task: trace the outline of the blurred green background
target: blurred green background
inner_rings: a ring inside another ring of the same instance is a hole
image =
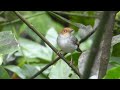
[[[10,11],[0,11],[0,66],[0,78],[10,78],[14,79],[18,78],[25,79],[29,78],[39,71],[42,68],[48,64],[53,60],[55,59],[57,55],[50,48],[25,24],[12,12]],[[81,37],[77,30],[81,30],[81,34],[83,33],[81,29],[80,28],[75,26],[76,25],[84,25],[86,28],[88,25],[93,28],[96,22],[95,22],[100,16],[101,11],[53,11],[52,13],[45,11],[20,11],[20,14],[36,28],[39,32],[43,34],[48,41],[52,43],[53,46],[60,50],[57,44],[56,40],[59,32],[65,27],[70,27],[74,29],[75,31],[75,36],[80,40],[82,36]],[[51,66],[41,74],[36,77],[36,79],[78,79],[78,77],[64,61],[60,60],[58,62]],[[111,55],[110,64],[113,66],[109,69],[117,67],[119,70],[120,60],[120,50],[119,52],[120,44],[120,40],[117,40],[118,42],[114,44],[111,48]],[[116,16],[116,19],[113,32],[114,36],[119,35],[120,33],[120,13],[118,12]],[[80,45],[81,50],[89,50],[90,48],[94,37],[90,37],[89,39],[84,42]],[[73,63],[77,68],[78,66],[78,60],[81,54],[75,51],[73,54]],[[70,61],[71,57],[71,54],[66,55],[66,59]],[[110,76],[108,71],[106,78],[114,78],[112,75]],[[90,31],[86,29],[85,33]],[[119,74],[117,78],[120,78]]]

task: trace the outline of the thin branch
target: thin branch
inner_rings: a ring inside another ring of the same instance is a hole
[[[91,73],[91,70],[93,66],[95,59],[98,53],[99,47],[100,49],[100,45],[102,38],[102,37],[106,30],[106,24],[109,20],[110,16],[110,12],[108,11],[104,11],[102,15],[102,16],[101,20],[97,29],[96,36],[94,39],[92,47],[89,54],[87,62],[85,64],[84,72],[83,73],[83,77],[81,78],[86,79],[88,79]]]
[[[38,72],[29,79],[33,79],[39,75],[48,68],[55,63],[61,58],[59,57],[56,58],[56,59],[52,61],[44,67]],[[66,53],[62,55],[64,55],[64,56],[68,53]]]
[[[0,24],[1,25],[3,26],[6,25],[12,24],[20,21],[20,19],[16,19],[16,20],[11,21]],[[23,17],[26,19],[28,19],[42,14],[46,13],[47,12],[43,11],[42,12],[34,14],[34,15]]]
[[[69,20],[55,13],[51,11],[48,11],[49,14],[50,12],[50,14],[55,16],[68,23],[78,28],[80,27],[76,24],[77,23],[72,22]]]
[[[99,18],[99,16],[94,16],[96,15],[92,16],[83,14],[71,12],[61,11],[52,11],[59,14],[69,15],[74,16],[78,16],[88,18]]]
[[[96,31],[97,27],[85,37],[79,41],[79,44],[85,41],[92,35],[94,35],[92,34]]]
[[[102,53],[100,59],[100,64],[98,78],[100,79],[104,77],[106,73],[109,60],[110,54],[111,43],[112,37],[112,33],[114,24],[115,16],[115,12],[110,12],[110,16],[109,20],[106,25],[106,31],[103,37],[103,41],[101,45],[102,45],[102,51],[101,49]]]
[[[13,11],[13,13],[15,13],[25,24],[39,36],[51,49],[62,59],[67,63],[78,76],[81,77],[80,73],[79,72],[74,66],[75,65],[70,65],[69,61],[66,60],[63,55],[58,53],[58,51],[46,38],[39,32],[32,26],[34,25],[32,25],[24,18],[22,16],[18,11]]]

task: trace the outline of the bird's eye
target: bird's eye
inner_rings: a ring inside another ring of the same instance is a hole
[[[64,32],[67,32],[67,30],[64,30]]]

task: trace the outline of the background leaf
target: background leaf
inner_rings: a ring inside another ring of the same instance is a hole
[[[2,65],[3,61],[3,57],[1,53],[0,55],[0,65]]]
[[[49,51],[46,47],[39,44],[33,41],[27,39],[21,38],[19,39],[20,47],[23,49],[21,50],[23,51],[19,50],[20,51],[15,54],[17,56],[23,56],[22,52],[24,53],[25,56],[31,58],[39,58],[49,61],[51,60],[51,53],[49,53]]]
[[[56,28],[51,27],[48,31],[45,37],[53,46],[57,48],[57,37],[58,35],[55,29]],[[53,51],[46,43],[47,50],[49,51],[49,56],[51,57],[49,57],[52,61]]]
[[[50,16],[46,13],[39,15],[35,17],[28,19],[27,19],[35,28],[36,26],[36,29],[44,35],[46,35],[47,31],[52,27],[53,27],[58,31],[60,31],[62,29],[62,25],[61,25],[58,23],[52,20]],[[31,30],[24,24],[23,24],[20,29],[21,34],[24,30],[25,32],[23,33],[26,33],[34,40],[38,42],[41,42],[41,39]]]
[[[10,79],[10,77],[6,70],[1,66],[0,67],[0,79]]]
[[[120,79],[120,66],[116,66],[118,67],[115,67],[107,71],[107,73],[104,78],[105,79]]]
[[[8,54],[16,51],[17,49],[18,51],[18,44],[16,40],[14,35],[13,35],[11,31],[2,31],[4,32],[0,32],[0,54]]]
[[[38,72],[39,71],[41,66],[39,68],[39,65],[31,65],[25,64],[21,67],[20,67],[13,65],[9,65],[4,67],[9,70],[10,70],[10,71],[15,73],[16,74],[21,78],[24,79],[28,79]],[[37,76],[36,79],[44,79],[48,77],[44,75],[48,74],[48,71],[43,74]],[[45,66],[45,65],[44,64],[44,66]]]
[[[113,46],[112,56],[116,57],[120,57],[120,43],[118,43]]]
[[[76,51],[73,53],[72,54],[72,60],[73,58],[72,62],[74,66],[75,65],[77,68],[78,64],[78,59],[81,54],[82,53],[80,53]],[[71,61],[71,54],[67,54],[65,58],[70,61]]]
[[[57,65],[53,65],[49,75],[50,80],[51,79],[73,79],[71,78],[75,79],[78,79],[79,77],[73,73],[73,72],[69,66],[62,60],[60,60],[55,64]]]
[[[88,60],[89,50],[85,51],[84,51],[79,58],[78,64],[78,68],[81,74],[83,74],[83,73],[85,66],[86,61]],[[98,56],[97,54],[97,59],[96,59],[94,64],[91,70],[91,73],[90,78],[95,79],[99,78],[98,77],[99,68],[100,60],[99,62],[100,58],[99,59],[98,57],[100,57],[101,53],[100,51],[98,54]],[[92,78],[92,76],[93,76],[93,77]]]
[[[115,35],[117,36],[113,36],[112,41],[112,46],[113,46],[118,43],[120,43],[120,35]]]
[[[115,57],[111,56],[110,59],[110,63],[113,64],[119,64],[120,66],[120,57]]]
[[[13,65],[8,65],[3,67],[17,74],[20,78],[25,79],[25,77],[20,67]]]

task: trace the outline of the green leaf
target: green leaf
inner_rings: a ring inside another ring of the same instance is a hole
[[[50,16],[48,14],[44,13],[44,14],[39,15],[35,17],[33,17],[29,19],[27,19],[38,31],[39,32],[43,34],[44,35],[46,35],[47,31],[52,27],[53,27],[58,31],[60,31],[62,29],[62,25],[61,25],[58,23],[52,20]],[[28,27],[24,24],[23,24],[20,29],[21,34],[23,31],[24,31],[36,41],[40,42],[42,40],[37,36],[39,35],[36,35],[32,30],[31,31],[29,27]]]
[[[49,29],[45,37],[54,47],[57,47],[57,37],[58,35],[55,29],[53,27]],[[50,57],[48,58],[52,59],[53,51],[46,43],[46,46],[49,51],[49,55]]]
[[[120,35],[115,35],[117,36],[113,36],[112,41],[112,46],[113,46],[118,43],[120,43]]]
[[[86,26],[82,24],[78,24],[79,28],[80,27],[78,31],[79,36],[82,38],[86,37],[89,33],[93,31],[93,29],[91,25],[88,25]]]
[[[0,65],[2,65],[3,61],[3,57],[0,53]]]
[[[49,49],[44,46],[41,45],[33,41],[27,39],[21,38],[20,37],[19,41],[21,48],[22,46],[22,52],[20,50],[18,50],[20,51],[15,54],[17,56],[23,56],[23,54],[22,53],[23,52],[26,57],[31,58],[39,58],[49,61],[51,60],[51,54],[53,53],[49,53]]]
[[[49,75],[50,80],[51,79],[78,79],[79,77],[74,73],[73,72],[69,66],[62,60],[60,60],[55,64],[57,65],[53,65]]]
[[[0,67],[0,79],[10,79],[10,77],[6,70],[1,66]]]
[[[46,47],[39,44],[35,42],[25,39],[20,38],[19,40],[20,44],[20,45],[22,48],[23,52],[26,57],[33,58],[39,58],[49,61],[53,60],[52,59],[53,51],[46,43]],[[50,28],[47,33],[45,37],[54,47],[57,47],[57,37],[58,35],[55,29],[54,28]],[[22,52],[18,51],[20,52],[16,53],[16,55],[22,56]]]
[[[42,66],[36,65],[30,65],[24,64],[21,68],[17,66],[13,65],[11,65],[5,66],[5,68],[17,74],[20,78],[24,79],[28,79],[29,78],[38,72],[41,68],[40,67]],[[42,77],[42,79],[45,78],[47,78],[43,75],[44,74],[40,75],[37,77],[35,77],[41,79]],[[47,73],[48,75],[48,70]]]
[[[26,78],[22,71],[23,70],[19,67],[14,65],[7,65],[9,66],[5,66],[3,67],[17,74],[20,78],[25,79]]]
[[[45,37],[55,48],[57,45],[57,37],[58,35],[54,27],[51,27],[48,31]],[[47,44],[46,43],[46,45],[47,45]]]
[[[71,13],[75,13],[85,15],[81,17],[79,16],[69,16],[71,21],[84,24],[85,25],[92,25],[93,27],[94,23],[95,18],[90,18],[89,16],[94,16],[96,12],[90,11],[89,12],[87,11],[81,12],[83,11],[71,11]],[[77,28],[75,27],[71,26],[74,28]],[[88,16],[88,17],[87,19],[86,16]]]
[[[41,14],[41,15],[31,18],[27,19],[37,30],[43,34],[45,34],[50,27],[51,25],[51,18],[46,14]],[[29,35],[35,40],[39,42],[40,42],[40,38],[31,30],[30,29],[30,28],[25,25],[27,24],[23,24],[20,29],[20,31],[26,30],[25,31],[27,34],[28,32],[28,36]]]
[[[113,46],[112,56],[116,57],[120,57],[120,43],[118,43]]]
[[[48,64],[49,62],[43,59],[38,58],[34,58],[24,57],[19,57],[17,60],[18,65],[19,64],[23,62],[25,62],[22,64],[26,63],[33,64],[37,64],[41,63]]]
[[[72,57],[73,61],[72,59],[73,65],[75,65],[77,68],[78,64],[78,61],[79,57],[81,54],[82,53],[78,53],[77,51],[73,53],[72,52]],[[71,59],[71,54],[67,54],[66,57],[66,59],[70,61]]]
[[[40,70],[43,65],[40,65],[40,66],[36,64],[37,65],[28,65],[26,64],[22,67],[21,68],[22,70],[24,75],[26,76],[26,79],[28,79],[34,75]],[[46,72],[45,72],[41,74],[34,78],[37,79],[45,79],[49,77],[46,76]],[[48,75],[48,72],[47,73]]]
[[[1,17],[0,18],[0,23],[7,21],[6,20],[5,18]]]
[[[105,75],[104,79],[120,79],[120,65],[118,66],[113,68],[107,71],[106,75]]]
[[[48,64],[41,63],[39,64],[31,64],[34,66],[39,70],[40,70],[46,66]],[[50,66],[50,67],[46,69],[43,73],[44,75],[48,75],[49,74],[51,69],[52,69],[52,66]]]
[[[120,10],[116,15],[115,19],[119,20],[120,18]]]
[[[83,51],[90,49],[93,42],[94,41],[90,38],[84,42],[80,44],[80,49]]]
[[[5,14],[4,15],[7,20],[7,21],[11,21],[16,19],[18,17],[13,13],[10,12],[12,11],[7,11],[3,13]]]
[[[110,63],[113,64],[113,63],[118,64],[120,65],[120,57],[112,57],[114,56],[110,57]]]
[[[41,74],[36,77],[33,79],[48,79],[48,77],[43,74]]]
[[[39,71],[36,67],[31,65],[27,65],[25,64],[22,68],[21,66],[22,72],[26,78],[26,79],[29,78],[35,74]]]
[[[2,31],[4,32],[0,32],[0,54],[8,54],[16,51],[17,49],[18,51],[18,44],[15,37],[11,31]]]

